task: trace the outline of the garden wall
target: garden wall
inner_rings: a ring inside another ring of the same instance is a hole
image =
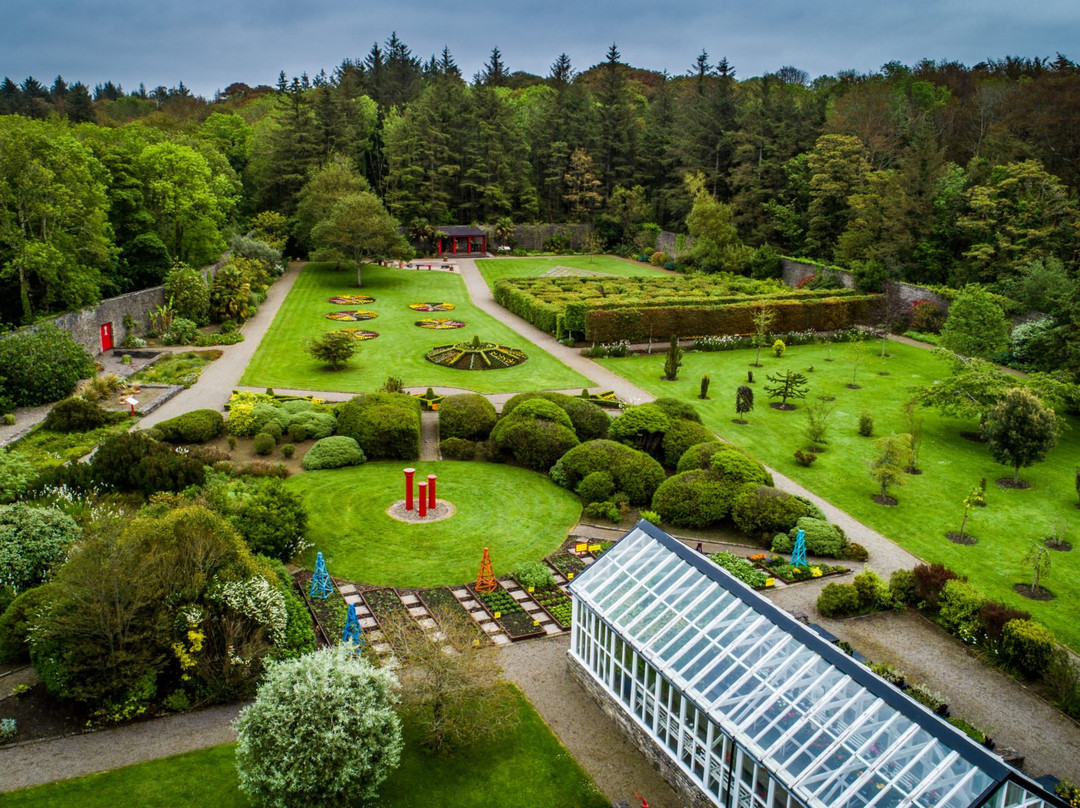
[[[951,299],[927,288],[903,282],[886,281],[884,285],[885,303],[888,311],[907,314],[912,304],[919,300],[929,300],[941,306],[942,310],[947,312],[952,303]],[[782,279],[785,284],[794,288],[801,282],[822,270],[823,266],[786,258],[782,258]],[[850,271],[832,267],[828,268],[838,277],[846,288],[855,288],[854,278]]]
[[[58,328],[69,333],[74,341],[95,357],[102,352],[101,325],[111,323],[113,344],[118,347],[129,334],[124,325],[124,317],[129,315],[134,322],[133,335],[144,333],[148,328],[148,313],[165,303],[164,286],[157,286],[102,300],[94,307],[66,313],[41,321],[54,323]],[[224,263],[224,257],[215,264],[202,269],[201,273],[205,280]],[[19,330],[35,330],[40,323]],[[0,335],[1,339],[19,331],[10,334]]]
[[[676,261],[680,256],[688,252],[692,243],[692,239],[688,236],[665,231],[661,231],[658,235],[657,240],[656,249],[666,253]],[[680,239],[683,239],[681,249],[679,249]]]
[[[593,232],[591,224],[582,224],[564,223],[555,224],[516,225],[513,234],[513,240],[516,247],[529,250],[542,250],[544,241],[558,233],[568,238],[570,249],[579,250],[583,248],[586,241]],[[489,244],[494,243],[489,235]]]

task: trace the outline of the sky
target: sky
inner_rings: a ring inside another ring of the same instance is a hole
[[[146,0],[34,0],[6,3],[0,34],[0,73],[18,82],[31,75],[48,86],[56,75],[92,86],[110,79],[130,91],[139,85],[175,87],[181,81],[197,94],[209,97],[233,83],[274,84],[281,69],[289,76],[331,71],[346,58],[359,59],[394,32],[423,60],[448,47],[467,79],[480,70],[494,46],[500,49],[507,68],[545,75],[560,52],[567,53],[578,71],[602,61],[614,42],[626,64],[678,74],[688,73],[697,55],[706,50],[712,63],[725,56],[740,79],[760,75],[790,64],[814,77],[844,70],[871,72],[894,60],[910,65],[924,58],[973,63],[1008,55],[1052,58],[1059,52],[1080,62],[1080,3],[1075,0],[906,0],[902,2],[831,0],[798,3],[791,0],[651,0],[560,0],[484,2],[479,0],[433,3],[428,0],[260,0],[185,0],[169,3]]]

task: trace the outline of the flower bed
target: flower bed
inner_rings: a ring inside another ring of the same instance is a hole
[[[454,304],[446,302],[425,302],[419,303],[409,304],[409,308],[415,311],[434,312],[450,311],[455,308]]]
[[[536,592],[530,593],[533,599],[552,617],[559,626],[565,630],[570,628],[572,620],[572,599],[556,586]]]
[[[583,571],[586,567],[585,563],[577,556],[569,553],[561,553],[551,556],[546,559],[548,563],[565,577],[569,578]]]
[[[364,295],[350,295],[337,296],[329,298],[328,302],[332,304],[343,305],[350,305],[354,306],[367,305],[375,302],[375,298]]]
[[[441,329],[453,329],[465,327],[466,322],[451,319],[441,318],[427,318],[415,321],[415,325],[422,328],[443,330]]]
[[[770,576],[747,559],[737,556],[730,552],[725,551],[708,555],[709,559],[732,574],[736,578],[751,587],[757,589],[764,588],[770,585]]]
[[[325,315],[326,318],[336,321],[364,321],[377,318],[378,314],[370,310],[356,310],[352,311],[332,312]]]
[[[850,570],[846,567],[823,564],[813,564],[806,567],[792,566],[783,556],[760,553],[750,557],[751,561],[767,573],[788,583],[792,583],[845,573]]]
[[[502,586],[498,586],[493,593],[477,592],[474,584],[469,584],[467,588],[506,632],[512,640],[519,640],[544,634],[543,629],[535,625],[533,619],[515,599]]]
[[[438,346],[425,353],[425,359],[435,364],[453,369],[470,370],[504,369],[516,366],[526,361],[528,357],[524,352],[518,349],[493,343],[480,342],[477,337],[470,342],[463,342],[450,345]]]
[[[354,328],[349,328],[345,329],[339,329],[338,331],[349,335],[353,340],[360,341],[377,338],[379,336],[378,332]]]

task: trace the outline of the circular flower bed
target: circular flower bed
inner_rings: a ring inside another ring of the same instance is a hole
[[[409,304],[409,308],[415,311],[433,312],[450,311],[455,308],[454,304],[445,302],[425,302],[419,303]]]
[[[339,329],[339,332],[347,334],[354,340],[359,341],[373,339],[379,336],[378,332],[354,328],[350,328],[346,329]]]
[[[427,352],[425,358],[433,363],[449,368],[467,370],[503,369],[516,366],[527,360],[527,355],[521,350],[492,343],[481,342],[477,336],[472,341],[436,347]]]
[[[425,318],[415,322],[416,326],[429,329],[453,329],[465,327],[466,322],[443,318]]]
[[[370,304],[375,302],[375,298],[363,295],[343,295],[329,298],[328,302],[332,304],[357,306]]]
[[[375,319],[378,315],[376,312],[368,310],[358,310],[346,312],[332,312],[325,315],[326,318],[337,321],[361,321]]]

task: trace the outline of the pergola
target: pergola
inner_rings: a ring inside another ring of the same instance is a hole
[[[438,252],[439,256],[472,255],[482,255],[487,253],[487,234],[482,228],[470,226],[443,226],[436,228]]]

